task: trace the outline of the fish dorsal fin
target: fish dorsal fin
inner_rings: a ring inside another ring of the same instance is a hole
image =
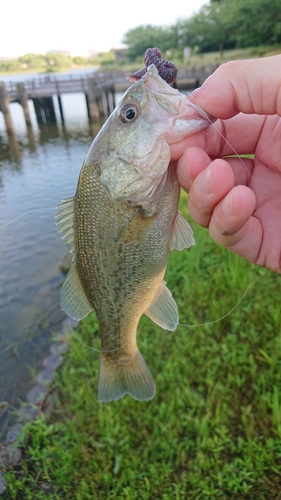
[[[62,239],[64,239],[66,243],[68,243],[70,247],[70,252],[74,255],[74,197],[63,200],[61,204],[57,206],[58,210],[58,214],[54,215],[57,220],[56,224],[59,226],[58,232],[61,233]]]
[[[193,231],[190,225],[182,215],[179,211],[173,223],[171,237],[170,235],[169,246],[170,250],[181,250],[185,248],[189,248],[191,246],[196,244],[195,240],[193,236]]]
[[[69,272],[65,281],[61,289],[61,308],[67,315],[76,320],[80,320],[87,316],[93,309],[88,300],[85,293],[80,281],[77,271],[75,262],[73,262]]]
[[[165,282],[163,281],[160,289],[158,293],[149,307],[145,313],[150,319],[163,328],[167,330],[174,331],[177,327],[179,320],[177,304],[174,300],[170,291],[167,287]]]

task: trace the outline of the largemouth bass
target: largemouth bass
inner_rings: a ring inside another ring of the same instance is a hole
[[[93,141],[82,167],[75,196],[63,201],[59,208],[57,220],[62,236],[69,245],[73,256],[72,265],[61,291],[61,308],[72,318],[80,320],[95,310],[100,325],[101,337],[101,348],[98,393],[99,401],[117,400],[127,394],[138,400],[150,400],[155,394],[155,385],[150,371],[138,349],[136,341],[137,326],[141,316],[145,314],[164,329],[175,330],[178,323],[177,305],[163,280],[167,263],[168,250],[187,248],[195,243],[190,226],[177,210],[180,190],[174,166],[170,161],[170,144],[209,125],[210,121],[202,116],[186,97],[161,79],[155,66],[151,65],[144,76],[127,90],[122,99]]]

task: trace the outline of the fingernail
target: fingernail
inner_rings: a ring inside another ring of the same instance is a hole
[[[179,162],[178,171],[178,172],[181,178],[187,183],[191,183],[192,181],[187,174],[188,174],[188,171],[186,167],[184,173],[183,170],[180,163]]]
[[[229,197],[227,197],[223,199],[221,207],[224,214],[229,217],[235,215],[232,204],[232,198],[228,196]]]
[[[212,185],[212,170],[209,168],[201,174],[198,179],[198,190],[201,194],[205,195],[209,195],[213,194]]]

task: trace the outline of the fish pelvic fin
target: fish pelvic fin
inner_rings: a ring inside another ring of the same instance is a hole
[[[100,402],[107,402],[120,399],[127,394],[139,401],[146,401],[152,399],[157,391],[150,371],[146,363],[138,349],[132,359],[124,361],[117,361],[115,364],[107,362],[105,356],[101,353],[99,374],[98,393],[98,398]]]

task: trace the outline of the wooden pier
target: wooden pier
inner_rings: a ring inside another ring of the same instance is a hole
[[[102,72],[94,72],[91,74],[81,76],[71,75],[63,77],[49,76],[41,77],[23,82],[10,82],[6,84],[0,81],[0,110],[3,114],[7,131],[10,135],[14,133],[14,128],[10,113],[10,103],[17,102],[22,106],[25,120],[27,127],[31,127],[31,123],[28,105],[28,100],[32,100],[38,124],[42,124],[55,123],[57,119],[53,100],[53,96],[57,96],[61,121],[64,122],[64,114],[62,104],[61,95],[69,93],[84,93],[86,101],[88,117],[90,122],[95,122],[102,116],[106,117],[112,112],[115,107],[115,96],[116,92],[124,92],[132,83],[127,81],[123,73],[119,72],[104,73]],[[205,67],[192,68],[184,73],[180,73],[174,85],[179,89],[195,88],[201,85],[210,74],[214,72],[218,65]]]

